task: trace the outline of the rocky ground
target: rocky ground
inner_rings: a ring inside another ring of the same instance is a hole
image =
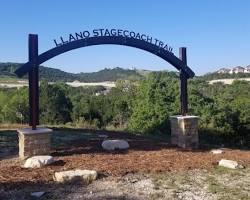
[[[208,170],[191,170],[178,172],[150,173],[131,173],[121,176],[98,177],[100,178],[87,186],[78,182],[69,184],[58,184],[51,182],[38,182],[40,181],[29,183],[24,181],[14,185],[5,185],[0,187],[0,199],[16,199],[20,200],[25,199],[55,199],[76,200],[80,199],[93,200],[155,200],[169,199],[196,200],[215,200],[219,199],[230,200],[250,199],[250,169],[230,170],[219,167]],[[30,195],[30,193],[40,191],[46,192],[39,198],[35,198]]]

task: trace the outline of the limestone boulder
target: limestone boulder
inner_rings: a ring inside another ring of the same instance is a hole
[[[106,140],[102,142],[102,148],[109,151],[118,150],[124,150],[129,148],[130,147],[127,141],[123,140]]]
[[[26,168],[40,168],[47,165],[52,164],[54,162],[54,158],[51,156],[34,156],[29,158],[25,161],[25,162],[23,167]]]
[[[96,171],[92,170],[82,170],[76,169],[78,170],[72,170],[59,172],[55,172],[54,176],[54,180],[57,182],[63,183],[66,182],[81,181],[87,184],[91,183],[92,182],[97,179],[98,173]]]
[[[224,153],[223,150],[219,149],[215,149],[211,150],[211,153],[214,154],[220,154]]]
[[[220,166],[232,169],[236,169],[243,168],[243,166],[238,164],[238,162],[230,160],[222,159],[219,161],[219,166]]]

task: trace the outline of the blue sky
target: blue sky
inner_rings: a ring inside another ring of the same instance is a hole
[[[39,54],[54,47],[53,40],[61,36],[66,37],[70,33],[99,28],[118,28],[132,30],[136,32],[143,33],[159,39],[169,44],[173,47],[173,52],[178,56],[178,48],[183,46],[187,47],[188,64],[198,75],[213,71],[221,67],[245,66],[250,64],[250,0],[177,0],[173,1],[167,0],[128,0],[124,1],[114,0],[99,1],[83,0],[66,1],[58,0],[1,0],[0,23],[1,27],[0,40],[0,62],[27,62],[28,53],[27,39],[29,33],[35,33],[39,35]],[[42,65],[61,69],[70,72],[86,72],[97,71],[107,67],[118,67],[128,68],[133,67],[151,70],[174,70],[175,68],[161,59],[147,52],[137,49],[128,47],[112,45],[103,45],[83,48],[68,52],[52,59]]]

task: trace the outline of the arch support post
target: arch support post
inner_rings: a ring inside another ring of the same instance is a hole
[[[29,82],[29,98],[30,116],[29,125],[33,127],[31,128],[34,130],[36,130],[36,125],[40,124],[39,123],[39,89],[38,64],[38,35],[33,34],[29,34],[29,62],[31,63],[32,67],[28,74]]]
[[[38,74],[39,70],[38,55],[38,35],[33,34],[29,34],[28,42],[29,52],[29,60],[31,67],[28,73],[29,85],[29,102],[30,114],[29,125],[32,127],[30,128],[17,129],[19,140],[19,158],[23,159],[37,155],[48,155],[50,152],[50,139],[52,130],[47,128],[37,127],[39,123],[39,78]]]
[[[188,78],[187,77],[183,70],[180,70],[180,89],[181,115],[173,116],[170,117],[171,127],[171,143],[180,147],[185,148],[196,148],[199,146],[198,127],[198,118],[197,116],[193,116],[187,115],[188,111],[188,101],[187,82]],[[179,58],[187,67],[187,61],[186,48],[182,46],[179,50]]]
[[[184,74],[182,70],[180,70],[180,94],[181,110],[181,115],[186,116],[188,112],[188,101],[187,84],[187,78],[185,74]],[[181,59],[186,66],[187,64],[187,60],[186,49],[185,47],[181,47],[180,49],[179,47],[179,55],[180,61]]]

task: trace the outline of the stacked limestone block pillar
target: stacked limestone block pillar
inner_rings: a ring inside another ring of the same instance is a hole
[[[50,154],[50,143],[51,134],[52,130],[47,128],[42,128],[40,127],[35,130],[32,130],[32,128],[28,128],[20,129],[17,130],[19,139],[19,156],[21,159],[25,159],[25,158],[37,155],[46,155]]]
[[[180,116],[172,116],[170,117],[171,125],[171,143],[180,147],[185,148],[197,148],[199,144],[198,129],[198,119],[200,119],[196,116],[184,116],[178,115]]]

